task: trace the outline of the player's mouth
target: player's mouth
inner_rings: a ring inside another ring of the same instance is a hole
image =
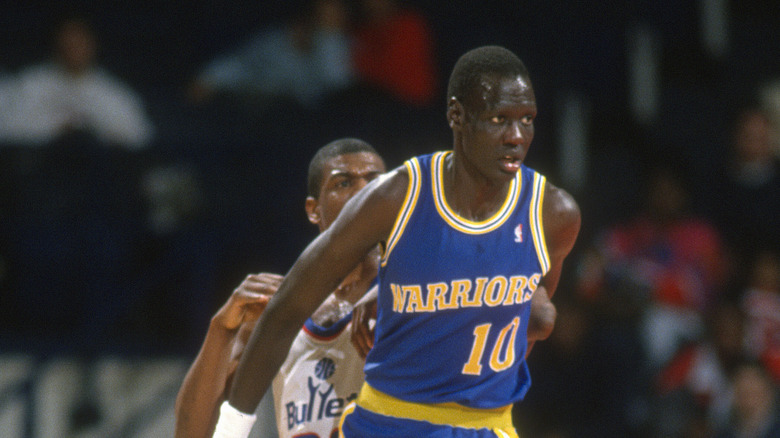
[[[500,161],[501,165],[503,171],[509,173],[516,173],[520,168],[521,160],[518,158],[513,156],[507,155],[508,156],[501,157]]]

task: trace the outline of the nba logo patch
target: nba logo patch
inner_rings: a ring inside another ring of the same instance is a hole
[[[520,244],[523,240],[522,231],[522,224],[518,224],[514,231],[515,237],[514,241]]]

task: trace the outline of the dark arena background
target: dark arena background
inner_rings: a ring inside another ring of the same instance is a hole
[[[271,85],[273,72],[256,73],[252,83],[221,89],[202,86],[209,63],[241,50],[254,36],[285,26],[319,26],[311,2],[304,1],[196,2],[131,1],[5,2],[0,7],[0,434],[4,437],[172,437],[174,400],[185,372],[200,346],[212,315],[249,272],[285,272],[317,231],[304,214],[308,160],[320,146],[342,136],[368,140],[394,168],[407,157],[452,147],[445,116],[446,76],[461,53],[480,45],[499,44],[517,53],[530,70],[539,108],[535,137],[526,163],[574,195],[582,208],[583,228],[553,300],[559,311],[552,338],[535,346],[529,362],[534,386],[515,410],[515,424],[523,438],[713,437],[740,422],[735,369],[743,362],[757,362],[769,375],[776,395],[780,368],[780,2],[765,0],[511,1],[507,0],[397,1],[423,25],[423,34],[380,32],[387,40],[367,51],[363,45],[378,33],[357,0],[342,1],[344,15],[327,23],[344,37],[362,69],[345,63],[348,78],[330,89],[295,88],[288,76]],[[37,83],[31,68],[62,59],[55,54],[57,24],[70,17],[84,19],[95,40],[95,61],[136,106],[146,123],[131,124],[134,114],[112,113],[108,95],[91,96],[82,112],[59,117],[54,99],[24,108],[23,96],[69,85]],[[274,64],[257,57],[253,67],[284,70],[289,47],[278,45]],[[92,118],[113,125],[128,123],[128,137],[101,135]],[[48,134],[38,133],[46,118],[66,118]],[[305,36],[294,45],[305,52],[315,44]]]

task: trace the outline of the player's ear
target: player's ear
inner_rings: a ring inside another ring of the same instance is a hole
[[[448,124],[450,128],[454,128],[463,124],[464,110],[463,105],[454,96],[449,99],[447,106],[447,113],[446,113]]]
[[[305,208],[309,221],[313,224],[318,225],[321,220],[321,215],[320,208],[318,200],[310,196],[306,198],[305,204]]]

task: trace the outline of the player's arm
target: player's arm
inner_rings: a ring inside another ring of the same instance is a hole
[[[246,414],[253,412],[287,355],[291,344],[304,321],[337,286],[344,277],[380,242],[386,239],[392,228],[407,191],[408,177],[404,168],[400,168],[373,181],[349,200],[335,222],[306,248],[292,267],[255,327],[237,370],[230,392],[228,404],[224,404],[215,436],[246,436],[253,420]],[[222,434],[223,430],[228,429],[239,423],[237,435]]]
[[[549,271],[541,281],[532,299],[531,317],[528,330],[529,348],[529,353],[534,341],[546,339],[551,333],[555,324],[556,311],[551,300],[557,288],[562,272],[563,263],[575,244],[580,229],[581,219],[580,210],[575,200],[568,192],[553,185],[548,182],[545,187],[544,200],[542,208],[542,219],[546,243],[551,265]]]
[[[283,279],[280,275],[263,273],[250,275],[234,291],[226,302],[212,318],[205,339],[197,356],[186,375],[177,397],[175,405],[175,437],[209,437],[213,432],[217,419],[219,405],[226,399],[227,385],[236,368],[248,335],[257,319]]]
[[[532,298],[531,303],[531,309],[529,323],[527,331],[527,336],[529,345],[538,340],[544,340],[551,334],[557,315],[557,311],[546,291],[537,289]]]

